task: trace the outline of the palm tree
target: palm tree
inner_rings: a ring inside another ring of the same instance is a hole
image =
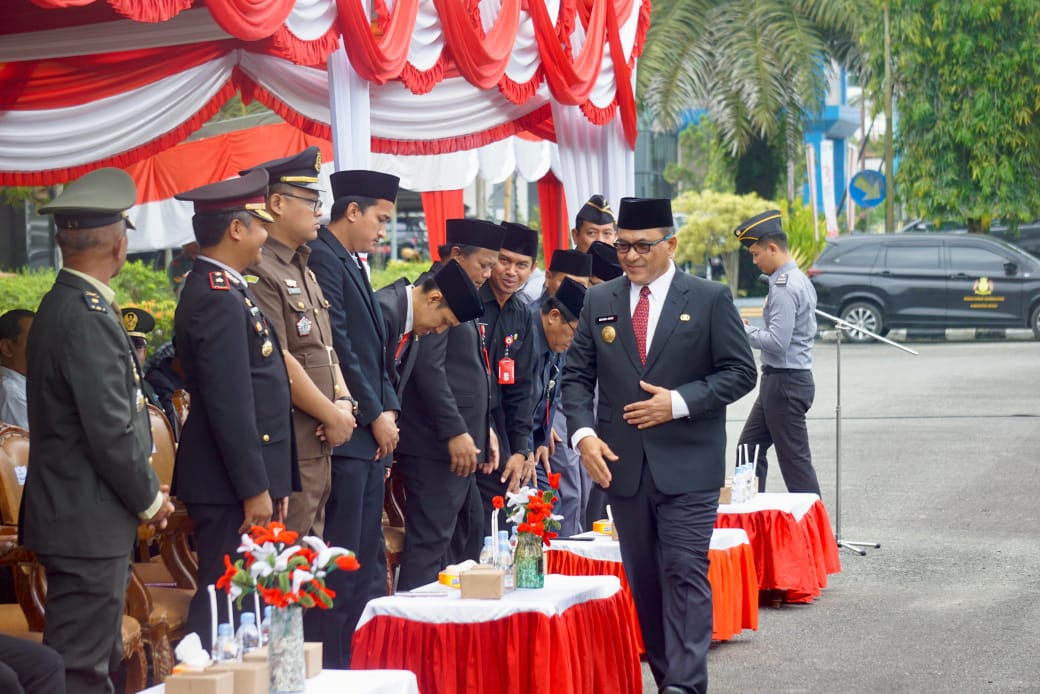
[[[703,108],[718,129],[723,143],[734,154],[741,154],[754,139],[773,140],[782,136],[789,159],[800,147],[804,122],[818,113],[827,89],[826,67],[831,59],[862,75],[865,63],[858,45],[861,28],[874,12],[874,3],[848,0],[656,0],[638,76],[642,102],[660,127],[674,126],[686,109]]]

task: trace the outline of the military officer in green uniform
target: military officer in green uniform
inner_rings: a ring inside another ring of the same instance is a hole
[[[224,574],[224,555],[236,556],[241,534],[274,518],[284,520],[291,492],[299,490],[291,412],[290,387],[280,342],[241,274],[247,266],[256,264],[268,234],[262,223],[273,221],[266,209],[267,172],[261,169],[246,176],[197,188],[174,197],[194,202],[193,230],[201,248],[193,271],[187,276],[175,316],[174,341],[192,403],[178,444],[172,491],[184,502],[195,526],[200,586],[189,607],[188,630],[198,633],[205,647],[211,644],[210,614],[206,588]]]
[[[40,211],[53,215],[65,265],[39,307],[28,341],[28,411],[30,427],[30,457],[21,513],[22,540],[46,569],[48,590],[43,640],[64,659],[67,691],[86,694],[114,692],[108,672],[122,658],[121,627],[131,552],[140,522],[162,524],[173,507],[149,464],[152,445],[141,376],[129,336],[125,333],[109,282],[125,264],[128,243],[126,210],[134,204],[136,192],[132,179],[122,170],[107,168],[94,171],[67,186],[61,195]]]
[[[245,277],[253,294],[281,343],[290,378],[296,440],[302,490],[290,498],[286,526],[292,531],[323,536],[325,506],[330,494],[332,448],[350,440],[356,425],[353,410],[355,403],[345,383],[334,347],[327,302],[313,272],[307,266],[311,251],[307,243],[317,237],[321,204],[318,182],[321,161],[319,147],[312,146],[297,154],[255,166],[269,174],[267,209],[273,220],[265,225],[268,231],[261,262],[248,268]]]

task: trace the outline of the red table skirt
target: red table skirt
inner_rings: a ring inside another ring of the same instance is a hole
[[[746,513],[718,513],[715,526],[719,528],[741,528],[747,533],[754,553],[754,561],[760,590],[785,590],[787,603],[812,602],[827,585],[827,576],[841,571],[837,546],[823,502],[817,500],[801,520],[797,522],[790,513],[773,509]]]
[[[629,614],[628,598],[622,590],[613,597],[576,604],[559,616],[548,617],[541,613],[525,612],[492,622],[466,623],[430,623],[377,615],[354,633],[352,663],[354,669],[406,669],[416,673],[421,694],[489,693],[502,694],[616,694],[642,694],[642,676]]]
[[[758,608],[758,587],[751,545],[743,544],[724,550],[709,549],[709,568],[708,577],[712,588],[713,616],[712,640],[726,641],[743,629],[757,630]],[[619,577],[628,606],[628,611],[640,654],[645,652],[636,610],[622,563],[592,559],[561,550],[546,551],[548,572],[568,575],[614,575]]]

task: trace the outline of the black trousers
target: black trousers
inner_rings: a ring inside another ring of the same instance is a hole
[[[718,508],[718,489],[672,494],[658,490],[644,458],[639,486],[634,496],[618,496],[607,491],[618,529],[622,559],[635,603],[650,666],[658,686],[679,686],[700,694],[708,691],[707,654],[711,641],[713,618],[711,588],[708,578],[708,552]]]
[[[763,373],[757,398],[745,423],[738,445],[748,444],[749,455],[753,457],[757,445],[759,449],[757,468],[760,492],[765,492],[768,467],[767,450],[775,445],[779,467],[788,491],[792,493],[809,492],[820,495],[820,487],[813,467],[806,422],[806,414],[814,401],[815,387],[811,370],[786,373]]]
[[[37,555],[46,570],[48,587],[43,642],[59,654],[64,662],[65,690],[78,694],[112,694],[114,688],[108,673],[117,669],[122,658],[122,622],[129,571],[129,556],[106,558],[90,558]]]
[[[386,559],[382,523],[385,466],[379,461],[334,455],[332,459],[332,485],[325,513],[325,539],[328,544],[355,551],[360,567],[356,572],[333,571],[326,578],[326,585],[337,593],[330,610],[309,610],[305,616],[305,632],[308,639],[318,638],[323,642],[324,667],[335,669],[349,669],[353,632],[368,601],[385,594]]]
[[[0,691],[9,694],[65,694],[65,667],[61,656],[52,648],[27,640],[0,633]]]
[[[424,459],[399,454],[396,469],[401,473],[406,495],[405,514],[406,531],[398,581],[400,590],[409,590],[437,580],[437,574],[445,565],[445,559],[452,554],[452,542],[462,509],[468,509],[465,519],[471,528],[482,527],[480,504],[470,503],[476,496],[474,475],[460,477],[450,472],[448,461]],[[456,551],[468,558],[477,559],[482,545],[482,536],[470,531],[461,536]]]
[[[237,551],[242,539],[239,531],[244,519],[244,512],[241,504],[187,504],[187,511],[194,524],[199,566],[198,588],[190,603],[187,626],[188,632],[194,632],[199,635],[204,649],[210,650],[212,644],[211,623],[211,612],[207,587],[216,583],[226,570],[224,560],[225,554],[234,562],[241,558]],[[227,599],[223,591],[217,591],[217,623],[232,623],[234,628],[239,624],[236,616],[227,614]]]

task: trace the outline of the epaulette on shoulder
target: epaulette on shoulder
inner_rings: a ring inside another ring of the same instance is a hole
[[[222,271],[211,271],[208,276],[211,290],[218,290],[229,291],[231,287],[226,274]]]
[[[91,291],[83,291],[83,298],[89,310],[104,313],[108,312],[107,304],[97,292]]]
[[[248,275],[243,275],[243,279],[249,284],[254,284],[258,283],[259,279],[258,275],[246,274]]]
[[[785,286],[788,281],[788,274],[786,272],[778,276],[774,286]]]

